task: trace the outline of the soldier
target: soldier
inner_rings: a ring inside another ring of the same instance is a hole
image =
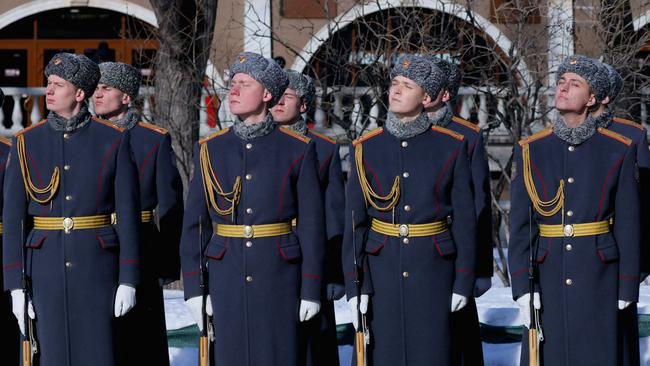
[[[392,68],[389,98],[389,111],[385,126],[370,132],[355,141],[351,173],[347,186],[346,221],[343,245],[343,260],[347,294],[351,309],[356,312],[359,291],[355,283],[354,255],[361,266],[361,296],[359,306],[362,313],[368,313],[371,333],[368,357],[368,365],[425,365],[435,360],[436,365],[451,365],[450,314],[463,308],[472,294],[474,283],[476,224],[467,151],[467,139],[461,134],[440,126],[433,126],[423,108],[442,90],[445,76],[439,68],[422,57],[406,55]],[[372,306],[368,312],[369,296]]]
[[[209,300],[206,311],[212,313],[215,332],[215,355],[217,365],[273,365],[290,366],[299,365],[299,322],[311,319],[320,309],[321,287],[325,246],[322,195],[313,193],[319,186],[315,144],[308,138],[286,127],[277,127],[269,111],[282,97],[288,81],[282,70],[274,61],[245,51],[230,68],[232,77],[229,98],[230,111],[238,117],[232,128],[221,130],[199,141],[194,157],[195,173],[190,183],[184,219],[181,246],[181,259],[187,304],[197,320],[201,319],[200,258],[207,258],[209,277]],[[298,221],[294,231],[291,224],[294,218]]]
[[[181,180],[175,165],[175,158],[169,133],[163,128],[141,121],[141,117],[131,104],[137,99],[141,82],[141,75],[138,69],[123,63],[105,62],[100,64],[101,78],[93,96],[96,113],[103,118],[130,132],[130,143],[139,175],[140,191],[142,255],[141,260],[141,283],[137,289],[136,305],[132,311],[120,320],[120,334],[118,341],[121,349],[119,365],[140,365],[144,364],[165,365],[169,364],[162,285],[167,284],[179,279],[180,268],[179,247],[183,205]],[[159,227],[155,223],[154,216],[156,216]]]
[[[284,125],[312,139],[315,144],[319,170],[319,177],[324,195],[327,243],[325,259],[323,289],[322,297],[324,302],[319,316],[304,325],[307,341],[307,365],[315,365],[334,366],[339,364],[338,349],[334,308],[334,300],[340,299],[345,293],[341,263],[341,244],[343,229],[343,214],[345,203],[343,178],[338,147],[335,141],[326,136],[308,129],[306,121],[301,115],[309,110],[315,94],[315,89],[312,78],[292,70],[284,70],[290,83],[278,103],[272,110],[273,119],[279,124]]]
[[[94,91],[100,76],[98,66],[83,55],[59,53],[48,64],[44,72],[48,80],[45,98],[49,113],[47,119],[18,133],[12,146],[5,176],[3,220],[5,229],[3,266],[5,288],[11,291],[14,313],[24,335],[26,331],[23,316],[24,303],[21,273],[23,264],[32,284],[28,315],[36,322],[40,365],[115,365],[114,350],[114,318],[125,315],[135,304],[135,287],[139,281],[139,239],[138,235],[139,203],[137,174],[129,150],[129,134],[109,122],[93,118],[88,111],[87,100]],[[120,226],[112,227],[112,212],[120,219]]]
[[[19,347],[20,335],[17,322],[11,310],[11,304],[9,295],[3,291],[0,295],[0,353],[4,362],[10,365],[16,365],[19,361]],[[7,159],[11,145],[11,141],[4,137],[0,137],[0,187],[4,181],[4,177]],[[3,92],[0,88],[0,108],[2,107],[5,97]],[[2,247],[2,223],[0,223],[0,247]],[[0,202],[2,202],[2,195],[0,195]],[[3,276],[0,273],[0,281]]]
[[[452,314],[452,325],[454,359],[455,364],[478,366],[483,364],[483,356],[480,326],[474,297],[479,297],[490,289],[493,272],[493,240],[489,165],[484,144],[482,130],[473,123],[453,115],[453,110],[451,104],[457,95],[461,79],[461,73],[456,65],[437,57],[428,57],[428,59],[441,69],[447,78],[443,91],[430,103],[425,108],[433,124],[453,130],[466,137],[468,145],[468,155],[471,169],[475,211],[477,219],[478,246],[475,271],[476,277],[473,296],[469,298],[468,305],[461,310]]]
[[[528,275],[531,258],[535,265],[534,307],[540,310],[539,320],[544,336],[540,351],[541,358],[546,365],[620,365],[618,309],[624,309],[638,300],[640,224],[638,178],[635,165],[636,147],[631,139],[610,130],[598,127],[596,119],[590,115],[607,96],[609,89],[607,74],[602,72],[597,62],[582,56],[571,56],[558,67],[555,105],[558,112],[552,129],[544,129],[515,145],[514,175],[511,190],[510,239],[509,262],[511,270],[513,296],[517,301],[527,327],[532,321],[529,307],[531,292]],[[528,364],[528,338],[524,337],[522,349],[522,364]]]

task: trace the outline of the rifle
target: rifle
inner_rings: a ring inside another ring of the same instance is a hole
[[[210,342],[214,341],[214,334],[210,317],[206,314],[206,308],[207,296],[209,295],[207,287],[205,284],[205,280],[206,272],[203,266],[202,226],[202,217],[199,215],[199,253],[200,281],[200,285],[202,296],[202,328],[200,337],[199,352],[199,366],[208,366],[210,358]]]
[[[24,239],[24,224],[21,220],[21,246],[23,263],[22,270],[22,283],[24,298],[24,312],[23,319],[25,326],[25,337],[22,343],[22,366],[31,366],[33,360],[38,352],[38,344],[35,337],[34,327],[35,328],[33,320],[28,316],[28,305],[31,283],[26,271],[26,253]]]
[[[356,312],[358,329],[356,330],[355,337],[356,363],[357,366],[365,366],[366,362],[365,352],[366,354],[366,347],[370,340],[369,333],[369,329],[367,325],[365,315],[361,313],[360,309],[361,295],[361,288],[359,276],[359,269],[357,261],[356,239],[355,230],[354,211],[352,211],[352,241],[354,254],[353,259],[355,278],[354,282],[357,290],[357,297]]]
[[[529,294],[530,292],[529,306],[531,317],[530,326],[528,331],[529,351],[529,366],[537,366],[541,365],[540,361],[539,346],[544,337],[540,322],[539,311],[534,307],[535,261],[535,256],[533,251],[532,236],[532,211],[529,206],[529,266],[528,270],[529,274]]]

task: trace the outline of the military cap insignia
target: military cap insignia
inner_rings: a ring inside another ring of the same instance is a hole
[[[578,63],[577,59],[573,58],[575,59],[572,59],[569,63],[572,65],[576,65]]]
[[[411,63],[411,61],[407,59],[402,62],[402,65],[403,69],[408,69]]]
[[[239,59],[239,63],[244,63],[246,61],[246,57],[242,56],[240,56]]]
[[[53,61],[54,65],[58,65],[63,61],[59,58],[57,58]]]

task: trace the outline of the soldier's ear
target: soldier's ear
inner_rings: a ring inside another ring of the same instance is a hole
[[[273,95],[271,93],[268,89],[264,89],[263,100],[263,102],[267,103],[271,101],[273,99]]]
[[[423,98],[422,100],[422,104],[423,106],[427,106],[431,103],[433,102],[433,98],[427,93],[425,93]]]
[[[131,96],[125,93],[122,97],[122,104],[129,105],[131,104],[132,100]]]
[[[301,114],[306,112],[307,110],[307,106],[305,102],[303,101],[302,100],[300,105],[299,110]]]
[[[448,90],[444,89],[446,90],[443,91],[442,102],[446,103],[450,101],[451,97],[451,96]]]
[[[81,102],[85,100],[86,98],[85,91],[79,88],[78,88],[75,95],[75,99],[77,102]]]
[[[591,94],[589,98],[587,100],[586,106],[589,107],[590,107],[596,104],[596,99],[594,94]]]

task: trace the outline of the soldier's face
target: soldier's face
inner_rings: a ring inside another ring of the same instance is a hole
[[[556,86],[555,106],[557,110],[563,113],[583,113],[587,107],[594,105],[596,101],[594,96],[591,92],[588,82],[578,74],[568,72],[563,74],[558,80]]]
[[[412,80],[400,75],[395,77],[391,82],[391,85],[389,91],[389,110],[398,116],[403,115],[411,116],[420,113],[424,105],[430,103],[431,99],[426,93],[423,88]]]
[[[130,102],[130,97],[118,89],[105,84],[98,84],[93,95],[93,100],[96,114],[107,116],[120,113],[127,109]]]
[[[46,105],[47,109],[58,114],[66,114],[75,109],[75,107],[85,99],[85,95],[83,91],[68,81],[56,75],[50,75],[48,78],[46,90]]]
[[[275,121],[282,124],[291,123],[297,120],[301,113],[306,112],[306,107],[299,96],[296,94],[295,90],[287,88],[281,99],[275,107],[271,109],[271,112]]]
[[[272,100],[272,96],[268,90],[259,82],[247,74],[241,73],[235,74],[231,82],[229,97],[229,106],[232,113],[238,116],[244,116],[257,113],[265,108],[266,103]]]

